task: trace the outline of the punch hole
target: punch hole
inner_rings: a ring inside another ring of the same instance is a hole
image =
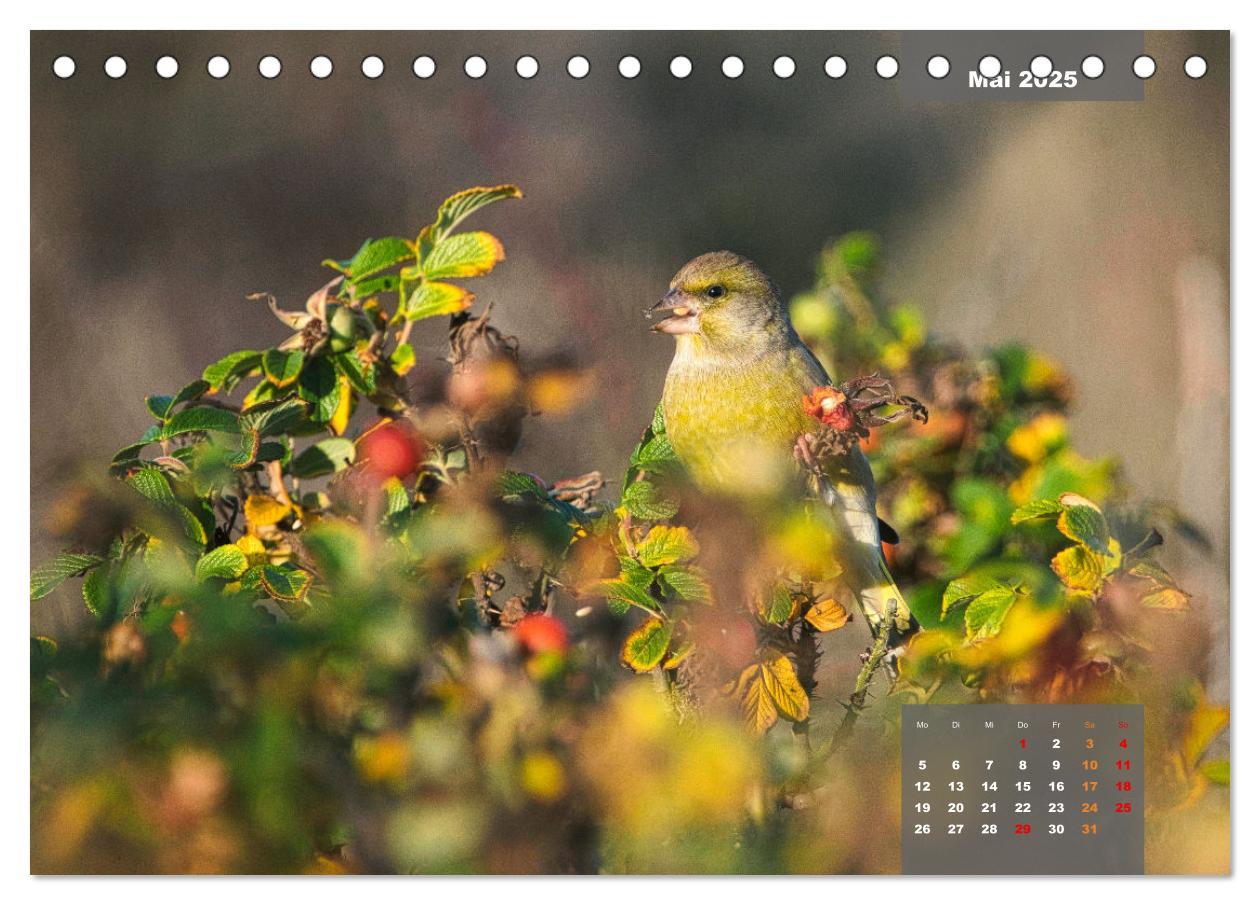
[[[586,57],[579,55],[575,55],[568,60],[566,68],[569,75],[575,79],[584,79],[589,73],[591,69],[589,61]]]
[[[65,54],[54,59],[52,66],[52,70],[55,76],[61,79],[67,79],[73,76],[77,67],[73,58]]]
[[[529,55],[522,55],[516,62],[516,71],[519,77],[526,79],[533,79],[538,73],[540,68],[537,59]]]
[[[118,79],[123,77],[127,71],[127,65],[126,61],[122,56],[114,55],[105,60],[104,66],[104,70],[107,76],[112,79]]]
[[[942,55],[934,55],[927,61],[926,68],[929,75],[935,79],[943,79],[949,74],[951,67],[950,62],[946,56]]]
[[[1132,71],[1139,79],[1146,80],[1152,77],[1155,73],[1157,68],[1156,61],[1148,55],[1144,54],[1134,58],[1132,65]]]
[[[682,54],[673,58],[670,63],[670,70],[674,77],[681,79],[687,77],[691,74],[693,67],[691,60]]]
[[[827,76],[833,79],[837,79],[841,78],[846,74],[848,66],[844,57],[837,55],[833,55],[824,60],[824,71]]]
[[[979,60],[977,68],[981,76],[990,79],[995,78],[1002,72],[1002,64],[1000,59],[994,55],[986,55]]]
[[[225,78],[229,73],[231,68],[229,60],[225,56],[217,55],[210,58],[207,63],[207,72],[212,78],[219,79]]]
[[[269,80],[278,77],[282,69],[281,61],[274,55],[263,56],[259,61],[258,66],[259,74],[264,78]]]
[[[875,66],[876,73],[882,78],[887,79],[891,79],[895,77],[899,70],[899,62],[893,55],[883,55],[877,59]]]
[[[375,79],[380,77],[385,71],[385,64],[381,57],[374,55],[370,55],[363,58],[361,62],[361,71],[364,76],[369,79]]]
[[[1033,76],[1039,78],[1045,78],[1049,76],[1053,70],[1053,61],[1047,56],[1043,55],[1039,55],[1030,60],[1030,70]]]
[[[482,57],[477,55],[467,57],[464,63],[464,70],[467,76],[474,79],[480,79],[486,74],[488,67],[486,60]]]
[[[436,70],[436,65],[434,59],[426,55],[422,55],[416,57],[413,61],[412,70],[414,75],[418,78],[427,79],[433,76]]]
[[[1105,62],[1099,55],[1089,55],[1082,60],[1081,67],[1082,74],[1087,78],[1092,79],[1096,79],[1102,76],[1105,70]]]
[[[783,55],[778,57],[773,61],[772,68],[775,75],[781,79],[786,79],[791,77],[795,73],[796,67],[795,61],[791,56]]]
[[[1186,75],[1192,79],[1199,79],[1206,75],[1208,68],[1208,63],[1204,57],[1197,55],[1192,55],[1185,60],[1183,66]]]
[[[325,79],[331,76],[334,67],[330,58],[324,55],[318,55],[311,59],[309,66],[309,70],[314,77],[318,79]]]
[[[174,77],[178,72],[179,67],[178,62],[173,56],[165,55],[158,58],[155,62],[155,71],[158,76],[163,79],[169,79]]]
[[[632,79],[638,76],[641,71],[641,64],[637,57],[628,55],[621,58],[618,63],[618,72],[623,78]]]
[[[721,64],[722,73],[728,78],[732,79],[740,77],[743,73],[745,69],[744,61],[738,56],[733,55],[725,57]]]

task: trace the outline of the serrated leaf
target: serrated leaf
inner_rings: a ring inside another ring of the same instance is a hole
[[[230,354],[205,368],[202,375],[203,380],[214,390],[230,389],[241,376],[259,365],[262,357],[262,352],[250,350],[241,350]]]
[[[986,578],[975,579],[969,576],[964,576],[949,582],[942,597],[941,619],[944,620],[961,610],[982,593],[993,588],[996,584],[992,579]]]
[[[366,396],[371,396],[376,392],[377,386],[375,366],[371,364],[366,364],[352,351],[335,356],[334,360],[336,365],[341,372],[349,381],[354,390]]]
[[[621,658],[623,664],[638,673],[649,672],[664,659],[672,634],[672,625],[662,619],[653,617],[648,619],[625,639],[622,649]]]
[[[496,490],[501,497],[522,497],[533,498],[543,501],[549,500],[549,495],[545,486],[534,476],[524,472],[504,471],[496,481]]]
[[[268,595],[279,601],[291,602],[304,600],[309,589],[312,579],[310,573],[288,564],[276,565],[267,565],[260,567],[259,578],[261,585]]]
[[[798,723],[809,716],[809,698],[798,679],[790,659],[786,654],[772,653],[762,659],[760,666],[761,681],[781,716]]]
[[[817,602],[811,606],[804,616],[805,621],[821,632],[828,632],[841,628],[850,621],[852,617],[845,607],[833,598],[828,598]]]
[[[985,591],[974,598],[967,607],[965,615],[965,623],[968,641],[978,641],[994,636],[999,632],[1006,617],[1019,595],[1013,588],[998,586]]]
[[[311,418],[321,424],[327,423],[336,413],[340,400],[340,392],[337,372],[335,366],[326,357],[318,357],[307,361],[298,379],[298,396],[312,405]]]
[[[499,240],[488,232],[476,231],[450,235],[436,242],[420,262],[426,280],[434,280],[475,277],[489,273],[497,263],[504,259],[504,249]]]
[[[677,500],[666,495],[652,482],[644,480],[631,483],[622,495],[621,504],[635,517],[647,520],[656,520],[670,518],[678,512],[679,504]]]
[[[648,591],[656,577],[656,573],[642,565],[633,558],[626,556],[618,556],[620,567],[620,579],[646,592]]]
[[[387,237],[382,239],[367,239],[351,259],[340,261],[328,259],[321,263],[342,273],[349,278],[351,282],[356,282],[408,260],[414,255],[414,245],[401,237]]]
[[[86,609],[93,615],[99,618],[106,612],[110,602],[110,570],[106,568],[97,568],[87,574],[82,586],[82,595]]]
[[[406,307],[406,320],[415,321],[434,316],[454,314],[467,309],[474,299],[473,294],[461,287],[452,283],[426,281],[419,285],[408,299]]]
[[[208,382],[199,379],[185,386],[176,395],[154,395],[146,398],[146,405],[152,415],[160,421],[166,421],[172,414],[176,406],[200,397],[211,388]]]
[[[603,596],[614,611],[624,613],[632,605],[638,606],[650,612],[658,611],[659,607],[655,599],[645,590],[634,585],[627,581],[618,579],[602,579],[583,586],[583,594]]]
[[[215,578],[234,580],[244,574],[249,567],[249,561],[245,553],[236,544],[225,544],[214,549],[202,556],[197,562],[194,569],[194,577],[199,581]]]
[[[285,387],[295,382],[302,369],[305,356],[301,350],[284,351],[272,348],[263,354],[262,361],[263,372],[272,383],[279,387]]]
[[[179,522],[187,538],[200,546],[208,542],[205,527],[190,510],[176,500],[169,481],[165,474],[159,469],[153,466],[144,466],[125,480],[127,484],[147,499],[156,504],[159,509]]]
[[[61,552],[50,562],[33,570],[30,576],[30,599],[35,600],[43,598],[53,591],[68,577],[82,573],[94,568],[104,562],[100,556],[83,553]]]
[[[416,359],[413,347],[408,343],[400,343],[390,357],[389,362],[391,369],[400,376],[407,374],[415,365]]]
[[[445,200],[439,208],[435,221],[430,228],[435,240],[439,241],[447,235],[464,219],[476,211],[490,204],[501,200],[522,197],[521,191],[516,185],[505,184],[491,187],[473,187],[454,194]]]
[[[1093,593],[1100,587],[1104,577],[1111,573],[1119,565],[1120,553],[1118,542],[1111,540],[1111,553],[1105,557],[1098,554],[1082,544],[1073,545],[1058,553],[1051,561],[1051,567],[1063,583],[1070,588]]]
[[[245,502],[244,511],[248,524],[254,527],[262,527],[277,524],[289,515],[292,510],[290,506],[266,494],[256,493],[248,496]]]
[[[233,412],[220,408],[203,406],[182,410],[171,417],[161,432],[161,438],[170,438],[187,433],[211,431],[236,434],[241,432],[240,417]]]
[[[409,511],[411,507],[411,501],[410,496],[405,486],[397,477],[392,477],[384,483],[382,488],[386,498],[384,517],[388,518]]]
[[[793,598],[787,589],[781,585],[775,585],[768,595],[764,595],[760,601],[760,612],[763,619],[769,624],[781,624],[790,618],[795,608]]]
[[[311,478],[340,471],[354,462],[356,451],[354,442],[348,438],[336,437],[322,440],[304,450],[293,459],[288,469],[292,475],[299,478]]]
[[[735,695],[739,698],[746,728],[752,734],[758,736],[764,735],[778,721],[779,712],[765,684],[762,680],[760,664],[754,664],[744,669],[734,684]]]
[[[144,433],[138,442],[129,445],[116,452],[111,461],[111,467],[116,469],[138,461],[139,453],[147,446],[161,438],[161,428],[157,425],[153,425]]]
[[[699,571],[693,568],[676,565],[661,567],[658,573],[662,583],[684,600],[697,601],[708,603],[712,601],[712,589],[709,583]]]
[[[649,568],[681,562],[685,562],[696,557],[699,553],[699,546],[686,527],[676,526],[653,526],[637,548],[639,562]]]
[[[1057,522],[1058,530],[1070,539],[1081,543],[1100,555],[1107,555],[1110,538],[1109,530],[1104,515],[1095,505],[1065,504]]]
[[[1020,506],[1010,515],[1011,524],[1018,524],[1028,521],[1048,517],[1059,514],[1063,508],[1060,503],[1055,500],[1042,499],[1029,502]]]
[[[244,427],[255,429],[262,438],[281,435],[297,428],[306,418],[306,407],[299,401],[291,399],[281,401],[271,402],[251,410],[242,416],[241,421]]]

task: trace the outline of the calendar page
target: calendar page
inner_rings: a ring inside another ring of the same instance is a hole
[[[1230,873],[1230,33],[1215,31],[508,31],[470,7],[471,31],[33,31],[30,36],[30,612],[30,873],[37,874],[1221,875]],[[357,25],[385,21],[380,11],[343,11]]]

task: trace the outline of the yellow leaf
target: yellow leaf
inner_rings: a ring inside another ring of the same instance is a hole
[[[672,633],[672,625],[659,618],[653,617],[648,619],[624,641],[621,657],[623,664],[639,673],[644,673],[653,669],[665,656]]]
[[[457,313],[468,308],[474,298],[473,294],[461,287],[453,284],[427,280],[414,291],[408,300],[406,308],[406,319],[414,321],[434,316]]]
[[[336,410],[328,423],[330,428],[335,435],[339,436],[343,434],[348,424],[352,409],[353,396],[349,380],[342,374],[339,378],[338,388],[339,396]]]
[[[778,713],[773,700],[761,678],[760,664],[754,664],[745,668],[731,688],[740,701],[746,727],[752,733],[759,736],[768,731],[778,720]]]
[[[284,519],[291,512],[291,507],[266,494],[251,494],[247,499],[245,505],[245,514],[247,522],[252,526],[257,527],[273,525]]]
[[[692,559],[699,554],[699,546],[686,527],[658,526],[653,527],[638,547],[638,558],[643,565],[649,568]]]
[[[772,652],[760,662],[761,681],[774,704],[782,715],[790,720],[798,722],[807,718],[809,714],[809,699],[797,677],[789,657],[785,654]]]
[[[1229,707],[1209,704],[1201,687],[1195,690],[1196,701],[1194,709],[1189,715],[1184,732],[1182,743],[1182,756],[1187,772],[1194,769],[1213,740],[1225,727],[1229,721]]]
[[[845,607],[832,598],[828,598],[814,604],[805,614],[804,619],[821,632],[827,632],[840,628],[851,619],[851,615]]]
[[[497,263],[504,259],[504,250],[500,241],[488,232],[476,231],[449,235],[437,243],[424,258],[421,264],[426,279],[468,278],[489,273]]]
[[[675,651],[663,664],[663,669],[672,669],[676,668],[684,662],[696,650],[694,642],[688,642]]]
[[[259,538],[251,534],[244,534],[234,543],[245,555],[251,566],[267,561],[268,555],[265,546]]]

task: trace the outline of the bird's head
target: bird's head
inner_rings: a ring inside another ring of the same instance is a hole
[[[790,328],[785,306],[777,289],[769,278],[750,260],[727,250],[701,255],[688,262],[672,279],[668,293],[648,311],[647,315],[666,314],[652,327],[654,331],[674,335],[682,341],[695,342],[716,348],[754,348],[762,342],[777,338]]]

